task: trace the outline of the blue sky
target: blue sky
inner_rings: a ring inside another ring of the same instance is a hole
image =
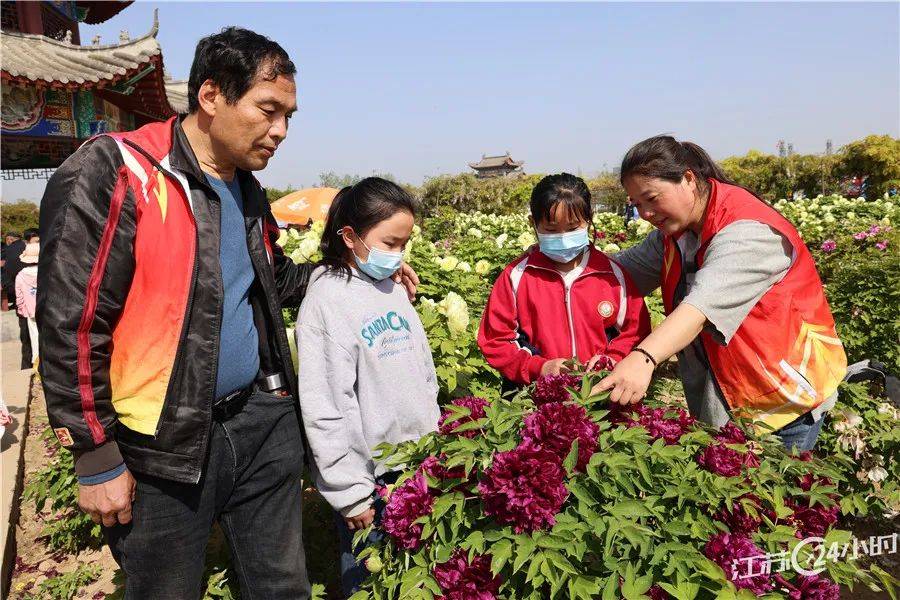
[[[633,4],[448,4],[175,3],[138,2],[101,26],[82,26],[83,41],[100,32],[105,44],[117,40],[121,28],[135,38],[151,27],[153,9],[159,7],[160,39],[167,70],[177,78],[187,78],[196,40],[231,23],[251,28],[282,43],[298,67],[299,112],[292,121],[290,135],[260,178],[265,186],[314,185],[323,170],[350,173],[390,172],[403,181],[420,184],[425,176],[467,171],[466,162],[509,150],[530,172],[579,171],[587,175],[615,166],[632,143],[664,131],[698,142],[718,159],[756,149],[775,153],[778,139],[790,140],[798,152],[822,152],[829,137],[837,146],[872,133],[900,135],[900,4],[741,3]],[[40,197],[42,185],[4,182],[3,200]]]

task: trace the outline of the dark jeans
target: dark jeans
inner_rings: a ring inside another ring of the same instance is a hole
[[[340,550],[341,585],[344,596],[348,598],[358,591],[362,583],[370,574],[362,562],[358,561],[356,557],[366,546],[375,544],[381,541],[385,534],[379,527],[385,503],[376,492],[374,506],[376,512],[375,521],[376,527],[372,529],[365,541],[355,548],[352,548],[352,542],[355,532],[349,529],[344,518],[338,512],[334,513],[339,536]],[[399,476],[400,472],[388,472],[375,479],[376,486],[384,486],[394,484]]]
[[[28,328],[28,323],[27,318],[17,314],[20,333],[21,353],[21,369],[30,369],[33,367],[32,360],[32,350],[30,334]]]
[[[773,433],[775,433],[781,440],[787,450],[790,452],[793,446],[798,452],[811,451],[814,447],[825,417],[823,415],[815,422],[811,411]]]
[[[258,392],[251,395],[241,412],[223,422],[213,422],[208,460],[199,484],[184,484],[136,473],[137,486],[131,523],[106,529],[107,540],[114,556],[126,575],[126,600],[195,600],[200,598],[206,548],[213,523],[218,519],[229,545],[243,600],[274,599],[306,599],[310,594],[302,543],[301,482],[303,450],[299,425],[292,398]]]

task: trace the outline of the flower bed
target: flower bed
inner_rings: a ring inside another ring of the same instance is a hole
[[[377,565],[365,588],[353,600],[368,598],[614,598],[741,598],[765,593],[780,598],[838,598],[838,584],[884,586],[893,578],[876,566],[869,571],[852,562],[826,561],[821,572],[802,575],[790,570],[761,572],[765,554],[786,557],[796,549],[798,563],[811,566],[817,556],[800,539],[819,535],[829,544],[847,542],[850,533],[836,528],[839,508],[836,484],[843,476],[833,465],[807,455],[789,456],[775,439],[755,439],[733,424],[716,433],[701,426],[682,410],[653,402],[624,408],[607,405],[606,395],[589,396],[598,375],[546,377],[524,393],[491,401],[467,399],[447,406],[441,431],[419,441],[383,447],[391,463],[409,467],[389,493],[384,518],[387,541],[363,552],[368,565]]]

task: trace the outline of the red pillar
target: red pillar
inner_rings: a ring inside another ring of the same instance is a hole
[[[37,2],[17,1],[16,5],[18,12],[20,31],[23,33],[34,34],[43,35],[43,27],[41,9],[41,3]]]

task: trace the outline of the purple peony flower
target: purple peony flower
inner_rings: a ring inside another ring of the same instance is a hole
[[[833,483],[830,478],[823,476],[813,476],[812,474],[806,473],[799,479],[798,486],[804,491],[809,491],[814,484],[831,486]]]
[[[797,529],[797,537],[801,539],[808,537],[824,537],[828,531],[837,521],[840,507],[836,504],[828,508],[820,504],[810,507],[808,499],[798,501],[793,499],[786,499],[785,504],[794,510],[792,519]]]
[[[454,429],[465,423],[471,422],[486,416],[485,407],[490,403],[483,398],[472,396],[468,396],[455,399],[450,403],[453,405],[467,408],[471,411],[469,416],[453,420],[452,415],[449,411],[445,411],[440,418],[438,426],[441,434],[446,435],[458,435],[469,438],[473,438],[478,432],[474,430],[453,433]]]
[[[671,595],[658,585],[654,584],[650,588],[647,593],[650,596],[651,600],[669,600],[673,597]]]
[[[863,240],[869,237],[869,234],[866,232],[860,232],[853,234],[853,238],[858,241]]]
[[[755,454],[751,452],[743,453],[728,447],[721,443],[715,443],[706,447],[697,457],[697,462],[706,469],[716,474],[728,477],[738,476],[744,468],[759,467],[759,461]]]
[[[680,408],[658,408],[654,409],[647,409],[639,416],[637,424],[645,428],[653,439],[663,439],[667,445],[677,444],[682,436],[693,428],[696,422],[694,418],[690,417],[687,412]],[[676,418],[666,417],[666,413],[676,412]]]
[[[732,422],[729,422],[721,428],[714,436],[717,441],[726,444],[745,444],[747,440],[745,433],[736,425]]]
[[[536,405],[554,402],[564,402],[570,400],[570,395],[566,387],[578,387],[581,382],[581,377],[573,375],[563,374],[558,375],[550,375],[542,376],[537,379],[532,397]]]
[[[824,241],[821,245],[821,250],[825,252],[831,252],[837,249],[837,244],[833,239],[829,239]]]
[[[755,516],[750,515],[739,501],[735,501],[732,506],[731,510],[723,508],[716,512],[714,518],[726,524],[732,534],[750,535],[758,530],[762,520],[759,515]],[[757,513],[762,511],[760,499],[756,495],[750,494],[746,494],[742,497],[753,501],[757,508]]]
[[[770,576],[764,573],[760,574],[764,569],[766,559],[763,551],[755,545],[751,539],[745,535],[728,533],[718,533],[709,539],[704,548],[703,553],[722,568],[730,580],[739,588],[748,589],[759,596],[773,588]],[[759,557],[754,560],[746,560],[754,557]]]
[[[583,472],[589,460],[596,450],[599,428],[589,417],[584,407],[578,404],[554,402],[540,405],[535,412],[524,418],[525,427],[522,432],[523,441],[553,452],[561,462],[567,457],[574,440],[578,438],[578,460],[575,469]]]
[[[556,454],[525,442],[512,450],[495,454],[491,467],[486,470],[478,486],[485,514],[493,517],[500,523],[513,525],[515,533],[529,532],[555,525],[555,516],[560,510],[568,495],[568,491],[563,482],[563,471]]]
[[[490,570],[491,560],[491,555],[474,556],[471,563],[467,560],[467,553],[459,548],[448,562],[435,565],[433,569],[433,575],[443,593],[439,598],[450,600],[495,600],[503,580],[498,576],[494,576]]]
[[[839,600],[840,596],[840,586],[823,575],[816,574],[809,576],[800,576],[798,583],[798,600]]]
[[[626,405],[611,402],[608,406],[609,412],[605,418],[614,424],[623,424],[629,427],[639,426],[639,419],[644,415],[648,414],[650,410],[647,406],[640,402],[634,404]]]
[[[873,236],[879,234],[882,230],[882,229],[879,225],[875,224],[873,224],[869,229],[867,232],[869,236]]]
[[[888,242],[889,241],[885,240],[875,244],[875,247],[883,251],[888,247]]]
[[[390,495],[382,516],[382,527],[391,537],[397,546],[407,550],[415,550],[421,543],[420,537],[422,530],[422,524],[413,523],[415,520],[431,512],[434,498],[429,489],[425,476],[420,471],[394,490]]]
[[[440,458],[433,456],[429,456],[419,465],[419,471],[439,480],[450,479],[465,479],[465,468],[461,466],[449,469],[440,462],[446,457],[443,454]]]

